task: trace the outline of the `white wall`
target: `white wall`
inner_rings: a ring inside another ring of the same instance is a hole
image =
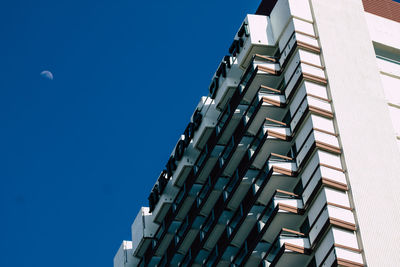
[[[400,187],[400,154],[393,136],[393,129],[369,31],[361,0],[310,0],[312,6],[325,64],[339,135],[343,148],[345,161],[358,220],[365,253],[368,266],[396,266],[400,261],[400,232],[396,230],[400,220],[400,195],[397,191]]]

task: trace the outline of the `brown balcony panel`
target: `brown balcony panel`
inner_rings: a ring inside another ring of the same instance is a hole
[[[308,107],[310,111],[317,115],[318,115],[332,119],[334,118],[332,117],[334,117],[332,112],[328,111],[325,110],[314,106],[309,105],[309,107]]]
[[[281,93],[280,90],[264,85],[261,85],[260,88],[261,89],[269,90],[273,92],[280,93]]]
[[[257,68],[258,70],[266,72],[273,75],[278,75],[278,71],[275,70],[267,67],[261,66],[257,66]]]
[[[322,177],[322,184],[323,184],[330,187],[343,191],[347,191],[348,189],[348,188],[347,184],[345,184],[326,178]]]
[[[309,81],[325,85],[327,84],[327,79],[311,74],[303,72],[303,75],[304,79]]]
[[[320,53],[321,51],[321,49],[319,47],[312,45],[309,44],[301,41],[297,41],[297,46],[300,48],[311,51],[311,52]]]
[[[297,172],[283,168],[275,166],[272,166],[271,169],[272,169],[274,173],[275,172],[285,175],[289,176],[294,177],[297,175]]]
[[[267,103],[273,105],[277,107],[284,107],[287,105],[284,103],[279,102],[281,101],[274,100],[267,97],[263,97],[262,99],[264,103]]]
[[[337,259],[337,263],[339,266],[352,267],[362,267],[365,265],[360,263],[355,262],[340,258]]]
[[[335,218],[329,217],[329,222],[333,225],[349,230],[354,231],[356,230],[356,228],[355,224],[351,223]]]
[[[268,137],[269,136],[274,137],[280,139],[284,141],[287,141],[291,138],[285,134],[280,134],[282,133],[275,132],[272,130],[267,130]]]
[[[341,153],[341,149],[338,147],[319,141],[316,141],[316,146],[321,149],[325,150],[329,152],[340,154]]]

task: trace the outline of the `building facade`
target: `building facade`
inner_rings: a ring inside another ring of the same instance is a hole
[[[157,266],[398,266],[400,262],[400,232],[396,230],[400,220],[400,196],[397,192],[400,185],[400,2],[389,0],[272,0],[262,2],[255,14],[247,15],[234,38],[227,55],[223,57],[209,87],[209,95],[201,99],[149,196],[149,207],[142,207],[132,225],[132,241],[124,241],[114,259],[114,267]]]

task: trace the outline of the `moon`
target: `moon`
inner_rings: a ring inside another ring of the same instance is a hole
[[[54,80],[52,79],[54,78],[52,73],[50,71],[46,70],[43,71],[39,74],[46,79],[50,80]]]

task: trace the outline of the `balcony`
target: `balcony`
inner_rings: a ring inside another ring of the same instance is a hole
[[[303,219],[302,215],[304,206],[301,198],[293,193],[277,189],[272,199],[271,205],[271,209],[277,209],[277,211],[272,219],[269,219],[269,224],[267,229],[266,229],[262,239],[267,242],[271,243],[273,240],[277,232],[279,232],[282,227],[287,228],[294,229],[298,229]],[[264,220],[260,220],[259,225],[260,228],[264,227],[267,222],[264,218]]]
[[[318,150],[310,157],[309,162],[302,172],[301,176],[303,191],[302,196],[304,203],[308,203],[313,201],[313,197],[318,190],[321,185],[323,185],[339,190],[344,191],[348,190],[346,178],[344,172],[341,168],[340,156]]]
[[[268,26],[268,17],[260,15],[247,15],[238,32],[235,37],[235,39],[230,49],[230,53],[237,58],[237,61],[242,69],[246,69],[248,65],[251,60],[252,55],[261,53],[263,54],[274,55],[277,49],[274,45],[274,42],[272,38],[272,34]]]
[[[341,192],[328,188],[323,188],[319,193],[309,210],[307,221],[310,226],[309,235],[311,244],[317,243],[324,233],[323,229],[331,225],[341,228],[347,231],[355,231],[355,221],[346,192]]]
[[[194,164],[200,154],[198,150],[193,147],[193,143],[190,143],[186,149],[182,158],[177,164],[177,167],[175,171],[171,180],[172,184],[177,187],[181,187],[184,183],[190,172],[193,167]]]
[[[289,229],[283,228],[274,241],[267,252],[265,254],[262,260],[263,266],[270,266],[270,265],[282,267],[291,266],[305,266],[310,259],[310,244],[307,237],[302,233],[295,231]]]
[[[212,99],[203,97],[198,105],[198,109],[200,110],[203,117],[201,123],[199,127],[194,135],[192,142],[194,147],[198,149],[198,150],[202,150],[207,142],[212,132],[216,125],[216,121],[220,113],[217,111],[212,103]]]
[[[243,83],[246,87],[246,91],[243,95],[243,101],[249,103],[251,102],[254,96],[259,90],[263,86],[271,87],[272,88],[276,88],[280,81],[279,72],[280,74],[280,68],[278,63],[275,63],[273,59],[266,56],[260,55],[254,55],[242,79]],[[239,88],[243,91],[245,89]]]
[[[217,89],[212,89],[217,91],[214,98],[216,105],[217,103],[216,107],[219,111],[223,111],[234,93],[239,84],[243,71],[236,62],[232,61],[232,57],[226,55],[223,60],[219,66],[218,69],[214,75],[213,82],[209,87],[217,87]]]
[[[334,227],[330,227],[324,236],[317,249],[315,253],[315,263],[319,266],[331,266],[336,264],[340,266],[344,266],[359,267],[365,266],[362,259],[361,251],[358,247],[357,238],[354,232],[350,232],[340,229]]]
[[[139,212],[134,221],[131,228],[132,236],[132,249],[134,256],[139,257],[143,256],[147,248],[150,244],[155,235],[158,225],[153,222],[153,216],[149,211],[149,207],[142,207]]]

